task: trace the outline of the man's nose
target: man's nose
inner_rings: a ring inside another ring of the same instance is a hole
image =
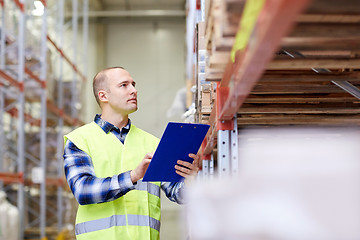
[[[136,90],[135,86],[131,85],[131,94],[137,94],[137,88]]]

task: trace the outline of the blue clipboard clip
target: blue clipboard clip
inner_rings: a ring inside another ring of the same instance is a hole
[[[181,160],[189,162],[194,160],[188,156],[190,153],[197,154],[202,142],[205,137],[210,125],[203,124],[183,123],[169,122],[165,130],[158,146],[144,176],[143,181],[179,182],[184,178],[175,172],[175,165],[177,164],[177,160]]]

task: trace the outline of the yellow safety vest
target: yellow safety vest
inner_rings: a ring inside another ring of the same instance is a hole
[[[79,205],[76,219],[75,232],[77,240],[96,240],[103,239],[110,240],[112,239],[147,240],[159,239],[161,207],[160,196],[160,183],[138,182],[135,190],[130,191],[123,196],[113,201],[103,203],[84,205]],[[92,159],[96,176],[100,178],[110,177],[117,174],[130,170],[135,169],[142,160],[146,153],[153,152],[157,147],[159,140],[155,137],[132,125],[123,145],[113,133],[106,134],[94,121],[73,131],[64,137],[65,142],[68,138],[80,149],[87,153]]]

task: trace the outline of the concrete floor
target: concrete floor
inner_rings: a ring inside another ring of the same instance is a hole
[[[182,219],[182,211],[184,207],[184,206],[179,205],[176,203],[172,202],[162,193],[161,199],[162,203],[162,215],[161,224],[160,239],[165,240],[169,239],[174,240],[185,240],[187,235],[187,233],[185,229],[184,222]]]

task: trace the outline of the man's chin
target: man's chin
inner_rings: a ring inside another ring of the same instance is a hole
[[[136,107],[133,108],[129,110],[129,114],[136,112],[138,109],[137,105]]]

